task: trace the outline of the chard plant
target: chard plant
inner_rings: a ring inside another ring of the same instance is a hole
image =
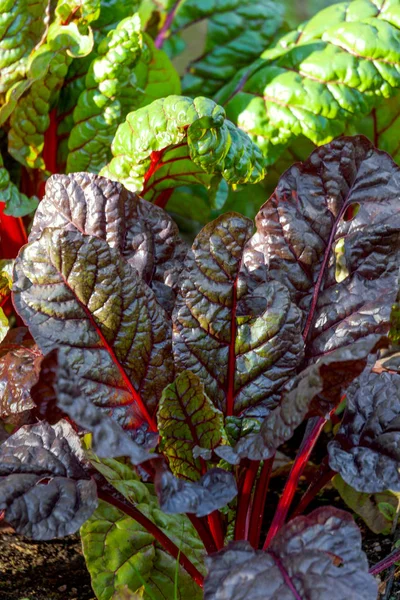
[[[400,559],[400,550],[369,566],[354,514],[320,502],[320,491],[332,481],[344,501],[376,534],[395,530],[400,489],[400,375],[392,310],[398,295],[400,238],[399,95],[400,81],[400,0],[358,0],[333,4],[299,25],[293,7],[268,0],[223,3],[189,0],[133,3],[61,0],[56,3],[4,0],[0,32],[0,210],[0,516],[19,533],[40,541],[79,532],[94,591],[99,600],[196,600],[291,599],[300,600],[377,600],[379,574]],[[204,46],[178,73],[174,65],[186,58],[185,44],[200,22]],[[287,448],[293,455],[284,485],[277,490],[278,455]]]

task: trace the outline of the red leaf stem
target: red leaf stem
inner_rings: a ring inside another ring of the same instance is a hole
[[[217,552],[217,547],[213,538],[208,529],[207,524],[207,520],[204,518],[200,518],[194,515],[189,513],[187,515],[192,524],[196,530],[208,554],[211,554]]]
[[[395,562],[400,561],[400,547],[392,552],[387,556],[372,567],[369,571],[370,574],[375,576],[385,570],[392,566]]]
[[[173,6],[170,12],[168,13],[163,26],[159,32],[155,39],[155,47],[158,49],[162,48],[162,46],[166,38],[169,37],[169,29],[172,23],[175,16],[177,10],[182,1],[183,0],[177,0]]]
[[[248,516],[253,486],[256,478],[259,466],[259,461],[248,461],[249,463],[245,475],[242,486],[239,486],[239,492],[235,530],[235,540],[243,540],[247,539],[248,528],[249,524],[248,520]]]
[[[216,510],[209,514],[207,518],[209,527],[213,537],[216,546],[218,550],[222,549],[224,545],[224,536],[221,518],[221,516],[218,510]]]
[[[319,492],[336,474],[329,466],[327,456],[320,466],[317,472],[297,506],[289,518],[292,519],[304,513],[305,510]]]
[[[315,445],[327,421],[324,417],[317,418],[317,420],[310,433],[304,441],[294,462],[282,494],[265,542],[263,549],[267,550],[272,540],[278,532],[285,522],[289,510],[298,485],[299,480],[306,466]]]
[[[4,213],[5,204],[0,201],[0,251],[1,253],[0,258],[12,259],[16,257],[21,247],[27,243],[28,239],[22,219],[6,215]]]
[[[98,495],[100,499],[114,506],[135,520],[149,532],[171,556],[178,560],[181,565],[202,589],[204,580],[202,575],[182,551],[165,535],[161,529],[135,507],[124,502],[114,497],[110,494],[98,489]]]
[[[248,540],[255,549],[258,549],[259,545],[266,499],[269,486],[270,477],[272,472],[273,463],[275,458],[275,454],[268,459],[264,461],[259,478],[257,482],[253,498],[253,502],[251,512],[249,531]]]

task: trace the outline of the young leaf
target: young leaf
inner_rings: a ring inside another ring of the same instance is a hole
[[[213,177],[217,175],[232,184],[247,182],[254,183],[262,179],[265,173],[264,160],[256,145],[252,143],[246,134],[236,128],[230,121],[226,120],[224,110],[209,99],[199,97],[194,100],[181,96],[169,96],[129,114],[125,122],[119,126],[112,145],[113,158],[100,174],[121,182],[130,190],[140,192],[147,200],[154,201],[160,193],[178,186],[195,183],[209,186]],[[137,135],[145,129],[145,135]]]
[[[32,342],[26,342],[22,345],[8,344],[6,338],[0,348],[0,418],[4,419],[6,417],[24,412],[34,408],[35,404],[31,396],[31,389],[38,380],[43,356],[36,345]]]
[[[179,291],[173,315],[174,329],[173,337],[175,361],[178,370],[188,369],[196,373],[202,380],[206,393],[225,415],[238,415],[246,409],[264,403],[266,410],[276,405],[278,391],[295,370],[302,360],[303,344],[300,327],[300,313],[291,301],[287,289],[275,282],[267,283],[267,270],[262,266],[251,273],[243,263],[247,244],[251,236],[253,228],[251,221],[235,213],[227,213],[206,226],[197,237],[186,259],[179,283]],[[249,260],[259,261],[259,255],[248,253]]]
[[[46,227],[75,228],[85,234],[96,236],[106,241],[113,248],[118,249],[122,256],[134,267],[145,282],[153,288],[158,301],[168,312],[172,312],[175,296],[174,292],[186,252],[186,248],[179,236],[178,228],[166,212],[129,192],[120,184],[89,173],[75,173],[68,175],[57,175],[50,177],[46,184],[46,193],[36,212],[29,239],[33,241],[38,239]]]
[[[220,444],[223,433],[223,414],[215,408],[212,402],[204,392],[204,388],[198,376],[189,371],[183,371],[174,382],[164,389],[159,405],[157,417],[159,431],[162,439],[161,450],[168,460],[169,465],[174,475],[183,477],[192,481],[199,480],[205,469],[202,468],[202,459],[195,455],[197,446],[201,450],[211,450]]]
[[[282,6],[268,0],[234,0],[228,3],[221,3],[214,0],[210,2],[199,2],[195,0],[185,0],[179,3],[172,22],[167,44],[176,44],[176,38],[189,26],[202,20],[207,20],[207,33],[203,51],[199,50],[199,56],[187,66],[187,73],[183,78],[182,84],[184,92],[192,96],[199,94],[211,96],[235,75],[237,70],[253,62],[271,41],[282,23]],[[162,43],[160,33],[155,42]]]
[[[376,335],[369,338],[331,352],[300,373],[289,385],[289,390],[283,391],[279,405],[264,418],[259,432],[247,434],[240,439],[234,449],[228,446],[222,446],[216,449],[216,453],[229,462],[234,464],[239,462],[241,458],[248,458],[252,460],[264,460],[270,458],[282,444],[291,438],[296,428],[303,422],[307,415],[328,416],[330,411],[339,404],[344,391],[349,385],[364,369],[369,355],[378,341]]]
[[[176,514],[193,513],[198,517],[205,516],[223,507],[233,500],[237,494],[237,488],[235,478],[231,473],[219,468],[210,469],[196,482],[187,481],[176,477],[167,469],[165,463],[160,460],[154,462],[156,466],[155,487],[161,509],[168,514]]]
[[[23,247],[15,266],[14,301],[16,308],[30,328],[31,333],[42,351],[46,353],[59,346],[63,349],[73,372],[81,379],[83,393],[97,405],[107,409],[124,428],[136,427],[147,421],[151,429],[156,430],[153,416],[163,389],[173,378],[173,367],[171,351],[171,327],[165,312],[157,303],[152,292],[129,264],[122,259],[118,251],[99,238],[61,229],[46,229],[40,238]]]
[[[81,529],[83,549],[88,568],[91,575],[93,588],[99,600],[109,600],[121,585],[127,585],[131,591],[137,592],[146,600],[169,600],[173,597],[176,562],[141,525],[114,507],[101,501],[97,510]],[[178,546],[182,544],[182,551],[189,552],[192,560],[202,552],[201,545],[194,529],[185,517],[163,515],[160,511],[145,504],[139,504],[138,508],[154,521]],[[179,600],[201,600],[202,592],[183,568],[179,566]],[[186,519],[184,529],[182,527],[182,519]]]
[[[400,375],[386,373],[376,374],[368,368],[348,390],[345,414],[340,428],[334,440],[328,443],[329,461],[331,468],[338,472],[346,482],[358,491],[369,493],[383,492],[388,489],[400,492],[400,475],[399,471],[400,453],[399,449],[400,433],[399,429],[400,417]]]
[[[301,308],[303,316],[303,336],[306,342],[306,356],[309,361],[373,333],[380,334],[389,331],[391,308],[396,298],[398,277],[400,214],[398,199],[400,170],[387,154],[376,150],[363,135],[350,138],[340,138],[312,153],[307,161],[295,165],[284,174],[271,198],[260,210],[256,218],[257,232],[250,244],[254,252],[261,253],[267,266],[269,277],[282,282],[289,290],[293,301]],[[337,282],[335,276],[335,246],[339,240],[344,240],[344,257],[348,274],[344,280]]]
[[[224,105],[230,118],[259,143],[270,165],[296,136],[303,135],[317,144],[325,144],[343,132],[346,122],[355,117],[368,114],[378,99],[391,96],[400,85],[400,55],[398,50],[400,41],[398,15],[394,16],[392,5],[382,2],[374,3],[368,0],[356,2],[343,2],[327,8],[268,48],[251,66],[241,70],[233,80],[216,95],[217,102]]]
[[[361,517],[372,532],[379,534],[390,535],[393,522],[393,516],[396,512],[399,504],[399,495],[389,490],[374,494],[368,494],[356,491],[342,479],[340,475],[336,475],[332,481],[334,486],[338,491],[342,499],[351,510]],[[390,508],[392,516],[389,518],[388,511],[381,508],[383,504]]]
[[[61,421],[53,427],[45,422],[22,427],[0,445],[0,510],[5,510],[5,519],[21,534],[40,540],[45,540],[68,535],[75,532],[90,516],[97,506],[97,494],[95,481],[90,477],[84,467],[84,455],[77,435],[67,421]]]
[[[206,559],[209,570],[204,586],[204,600],[241,600],[245,598],[268,600],[288,598],[315,600],[363,600],[377,600],[377,583],[373,576],[369,574],[367,558],[361,548],[361,534],[351,515],[343,511],[329,507],[315,510],[306,517],[297,517],[284,526],[273,540],[268,552],[254,550],[247,541],[232,542],[220,552]]]

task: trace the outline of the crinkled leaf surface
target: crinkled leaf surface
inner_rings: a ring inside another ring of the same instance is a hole
[[[277,282],[267,282],[267,270],[261,266],[257,273],[250,273],[243,264],[243,255],[253,230],[252,222],[236,213],[227,213],[205,226],[196,239],[185,261],[179,284],[179,291],[173,315],[174,329],[173,338],[175,361],[178,370],[189,369],[198,375],[204,385],[206,393],[225,415],[239,414],[250,407],[263,403],[268,409],[276,404],[278,391],[299,365],[303,354],[303,343],[300,326],[300,313],[291,301],[288,291]]]
[[[127,584],[130,590],[140,592],[140,597],[149,600],[169,600],[174,597],[174,582],[176,567],[176,562],[143,527],[111,505],[100,502],[99,507],[90,519],[81,528],[82,543],[87,566],[91,575],[93,587],[99,600],[108,600],[120,585]],[[190,552],[190,556],[196,566],[202,568],[201,561],[204,550],[193,527],[185,516],[165,515],[152,503],[143,502],[136,505],[143,512],[167,534],[183,552]],[[200,589],[180,565],[178,575],[178,600],[185,600],[189,598],[200,600],[202,594]]]
[[[240,71],[235,78],[216,95],[217,101],[225,106],[228,116],[259,143],[270,164],[274,162],[285,147],[298,135],[304,135],[316,144],[326,143],[343,132],[346,122],[352,118],[368,114],[375,103],[382,97],[387,98],[400,86],[400,9],[397,2],[359,0],[355,2],[343,2],[327,8],[268,48],[251,66]]]
[[[345,414],[340,428],[334,440],[328,443],[329,461],[331,468],[338,472],[347,483],[360,492],[373,493],[387,490],[400,491],[400,375],[387,373],[373,373],[368,367],[348,390]]]
[[[186,252],[186,248],[179,236],[178,228],[166,212],[128,191],[120,184],[89,173],[73,173],[75,174],[51,176],[46,184],[46,193],[36,212],[29,240],[37,240],[46,227],[75,228],[83,233],[101,238],[113,248],[118,249],[121,254],[137,271],[147,284],[153,288],[158,302],[170,313],[174,302],[174,291]]]
[[[13,83],[24,77],[26,71],[29,55],[41,38],[46,28],[44,17],[47,6],[47,0],[18,0],[14,2],[3,0],[0,5],[1,18],[0,31],[0,94],[4,94]]]
[[[326,353],[349,344],[369,334],[386,333],[389,329],[391,307],[396,298],[399,256],[400,206],[398,201],[400,189],[400,171],[387,154],[376,150],[363,135],[350,138],[340,138],[312,153],[307,161],[295,165],[284,174],[271,198],[260,210],[256,218],[257,232],[250,243],[249,258],[244,261],[253,269],[254,253],[261,255],[268,269],[269,277],[281,282],[289,289],[292,300],[301,308],[303,315],[303,335],[306,342],[307,360],[312,361]],[[348,275],[340,282],[336,281],[335,247],[339,240],[344,241],[344,258]]]
[[[37,383],[41,367],[42,355],[38,347],[32,342],[26,342],[23,344],[9,344],[6,338],[0,348],[0,418],[3,419],[11,415],[28,411],[33,408],[35,404],[31,396],[31,388]]]
[[[121,182],[130,190],[141,192],[146,199],[154,201],[159,193],[175,187],[188,184],[198,183],[209,186],[214,175],[222,177],[232,184],[248,182],[254,183],[262,179],[265,173],[264,160],[258,147],[241,131],[225,118],[224,109],[208,99],[200,97],[193,100],[187,97],[173,95],[154,102],[128,115],[125,122],[119,126],[112,145],[113,158],[100,174]]]
[[[230,0],[229,2],[185,0],[179,3],[172,22],[169,34],[172,38],[172,43],[176,44],[174,37],[179,36],[180,32],[192,24],[207,19],[207,33],[203,51],[198,51],[201,55],[188,65],[187,73],[184,77],[182,83],[184,92],[190,95],[203,94],[210,97],[236,74],[238,69],[253,62],[261,53],[270,42],[282,23],[283,12],[282,5],[268,0]]]
[[[154,461],[156,465],[155,487],[161,509],[168,514],[177,514],[192,513],[201,518],[227,505],[237,494],[237,486],[234,476],[229,472],[219,468],[209,469],[197,482],[187,481],[176,477],[167,469],[163,460]]]
[[[81,378],[82,392],[97,405],[107,409],[124,428],[136,427],[147,421],[154,430],[155,424],[152,418],[163,389],[173,378],[170,323],[165,312],[157,303],[152,292],[127,262],[122,259],[118,251],[99,238],[61,229],[46,229],[40,238],[23,247],[15,267],[14,302],[17,310],[29,327],[32,334],[42,351],[46,353],[59,346],[64,351],[69,365],[75,374]]]
[[[254,550],[247,541],[232,542],[220,552],[206,559],[209,570],[204,587],[204,600],[243,600],[247,598],[254,600],[291,600],[296,597],[306,600],[354,600],[377,600],[377,584],[373,576],[369,575],[367,559],[361,548],[361,534],[351,515],[343,511],[329,507],[316,510],[306,517],[297,517],[284,526],[276,536],[267,552]]]
[[[59,362],[55,386],[58,407],[83,429],[90,431],[92,435],[91,444],[92,449],[100,457],[110,458],[127,456],[134,465],[140,464],[150,459],[150,454],[143,448],[133,441],[130,437],[111,417],[104,413],[82,394],[80,381],[73,373],[64,362],[64,358],[61,353],[58,358]]]
[[[170,468],[175,475],[194,481],[198,480],[207,468],[205,462],[196,454],[196,448],[210,451],[220,444],[223,436],[223,414],[214,405],[205,393],[204,388],[198,376],[189,371],[183,371],[174,382],[164,389],[160,402],[157,415],[158,427],[161,438],[161,448],[163,455],[167,457]]]
[[[7,105],[3,107],[2,122],[11,114],[8,138],[8,148],[11,155],[27,167],[43,169],[46,167],[42,154],[44,143],[44,133],[48,129],[50,122],[49,114],[51,103],[61,87],[73,57],[87,55],[93,48],[93,37],[90,28],[87,33],[81,33],[78,25],[82,26],[77,9],[71,6],[71,19],[75,14],[76,20],[64,25],[62,19],[57,20],[50,25],[47,32],[46,43],[42,45],[33,52],[29,60],[29,68],[27,80],[19,83],[8,100]]]
[[[238,463],[241,458],[249,458],[253,460],[262,460],[270,458],[282,444],[291,438],[295,430],[304,420],[306,416],[316,415],[328,417],[330,411],[339,404],[344,391],[363,370],[367,362],[369,353],[373,350],[377,342],[377,335],[343,348],[334,351],[300,373],[289,385],[289,389],[283,392],[278,406],[274,409],[264,418],[259,432],[247,434],[241,438],[234,449],[228,446],[222,446],[216,450],[217,454],[229,462]]]
[[[97,494],[95,481],[90,477],[84,467],[84,455],[77,435],[67,421],[61,421],[53,427],[45,422],[22,427],[0,446],[0,509],[5,510],[5,518],[20,534],[41,540],[68,535],[75,532],[90,516],[97,506]]]

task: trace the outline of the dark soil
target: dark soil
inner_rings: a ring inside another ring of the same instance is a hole
[[[14,534],[9,530],[4,530],[0,535],[0,600],[96,600],[90,584],[90,578],[85,566],[79,536],[74,535],[63,539],[46,542],[35,542]]]

